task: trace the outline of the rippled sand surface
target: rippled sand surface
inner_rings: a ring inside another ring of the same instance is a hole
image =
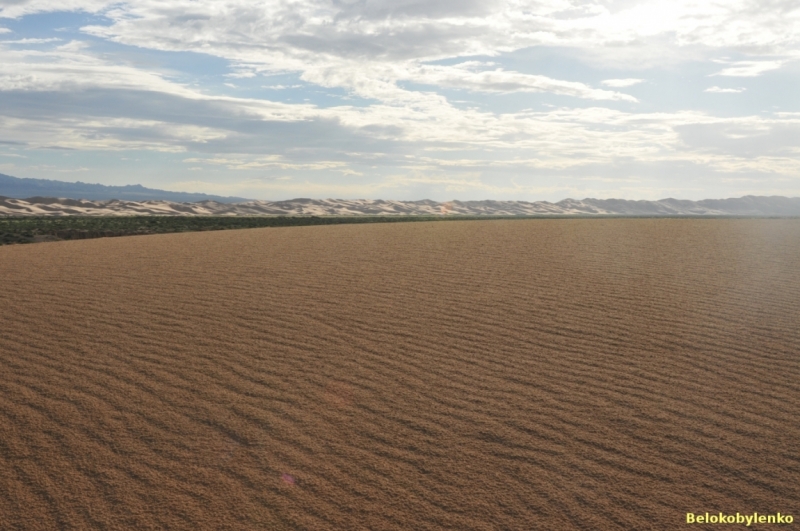
[[[686,512],[800,512],[800,220],[515,220],[325,226],[176,234],[0,247],[0,529],[455,529],[675,529],[684,526]]]

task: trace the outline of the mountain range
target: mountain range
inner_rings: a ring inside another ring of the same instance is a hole
[[[209,200],[224,203],[231,203],[249,201],[245,198],[235,197],[228,197],[195,193],[176,192],[147,188],[140,185],[112,186],[79,182],[67,182],[51,180],[13,177],[8,175],[0,174],[0,196],[22,199],[32,197],[44,197],[97,200],[101,201],[114,199],[128,201],[150,201],[155,200],[177,202],[196,202]]]

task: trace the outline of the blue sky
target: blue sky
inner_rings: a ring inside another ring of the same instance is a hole
[[[327,198],[555,200],[586,197],[642,199],[735,197],[749,194],[800,196],[800,6],[795,0],[704,2],[700,1],[566,0],[288,0],[270,1],[140,0],[134,3],[93,0],[0,0],[0,172],[16,176],[144,186],[264,199]]]

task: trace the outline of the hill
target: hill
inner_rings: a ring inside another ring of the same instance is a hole
[[[230,202],[208,200],[190,203],[159,200],[138,201],[112,200],[100,201],[31,197],[24,200],[7,198],[0,196],[0,216],[132,216],[152,215],[159,216],[437,216],[629,216],[770,216],[789,217],[800,216],[800,198],[746,196],[741,198],[713,199],[698,201],[667,199],[656,201],[637,201],[614,199],[566,199],[557,203],[514,201],[455,201],[443,203],[428,200],[414,201],[321,199],[305,198],[274,202],[262,201]]]
[[[174,202],[186,202],[215,201],[223,203],[231,203],[248,201],[248,199],[236,197],[227,197],[195,193],[176,192],[147,188],[140,185],[112,186],[79,182],[68,182],[51,180],[27,178],[21,178],[0,174],[0,196],[15,198],[46,197],[72,199],[104,200],[147,201],[158,200]]]

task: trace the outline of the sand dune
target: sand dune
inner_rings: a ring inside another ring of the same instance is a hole
[[[0,216],[63,216],[68,215],[103,216],[158,215],[189,216],[224,216],[303,215],[307,216],[396,215],[490,215],[499,216],[536,215],[593,215],[672,216],[800,216],[800,198],[746,196],[741,198],[695,201],[668,199],[657,201],[608,200],[588,199],[580,200],[566,199],[557,203],[514,201],[455,201],[443,203],[426,200],[419,201],[316,199],[297,199],[285,201],[253,201],[241,203],[224,203],[209,201],[194,203],[179,203],[167,201],[97,201],[36,197],[25,199],[13,199],[0,196]]]
[[[586,220],[578,219],[323,226],[192,233],[0,247],[0,526],[4,529],[437,529],[657,530],[682,528],[686,512],[800,513],[800,220]]]

